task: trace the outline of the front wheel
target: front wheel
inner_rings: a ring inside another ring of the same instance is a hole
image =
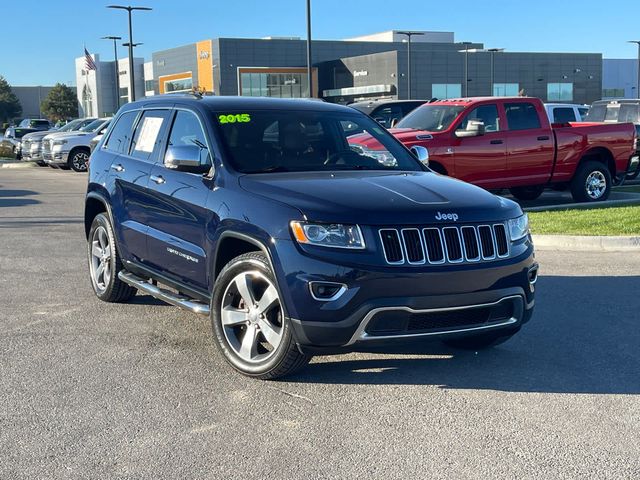
[[[88,162],[89,160],[89,153],[84,150],[76,150],[71,153],[68,160],[68,166],[76,172],[83,172],[87,171]]]
[[[611,173],[605,164],[597,161],[587,161],[579,166],[571,183],[571,190],[574,200],[578,202],[594,202],[606,200],[610,195],[612,183]]]
[[[235,257],[223,268],[214,285],[211,308],[212,324],[215,341],[226,361],[239,372],[245,375],[266,380],[278,378],[293,373],[307,364],[310,358],[299,351],[293,337],[290,323],[284,314],[284,310],[268,260],[263,253],[252,252]]]

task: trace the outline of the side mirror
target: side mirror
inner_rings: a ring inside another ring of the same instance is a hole
[[[429,164],[429,156],[428,149],[425,147],[416,145],[411,147],[410,150],[413,154],[420,162],[426,166],[430,165]]]
[[[209,171],[212,166],[201,163],[201,153],[203,149],[196,145],[173,145],[168,147],[167,151],[165,155],[164,163],[166,168],[195,173],[205,173]]]
[[[455,131],[455,136],[459,138],[465,138],[472,137],[481,136],[485,134],[485,127],[484,122],[480,121],[468,120],[466,129],[459,129]]]

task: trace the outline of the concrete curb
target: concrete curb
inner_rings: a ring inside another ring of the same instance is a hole
[[[38,166],[35,162],[19,161],[15,161],[13,162],[0,162],[0,168],[33,168]]]
[[[640,236],[580,236],[558,235],[532,235],[533,241],[536,249],[543,250],[562,250],[585,251],[629,251],[640,252]]]
[[[523,207],[523,211],[528,212],[562,211],[567,210],[577,210],[598,209],[614,207],[640,205],[640,194],[633,192],[616,191],[619,196],[627,197],[617,199],[591,203],[570,203],[566,204],[531,207]]]

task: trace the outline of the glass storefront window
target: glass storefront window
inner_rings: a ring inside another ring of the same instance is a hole
[[[547,101],[566,101],[570,102],[573,101],[573,83],[547,83]]]
[[[308,88],[306,73],[264,71],[257,73],[240,72],[240,77],[241,89],[240,94],[243,96],[252,96],[256,97],[260,96],[284,98],[302,98],[307,97]]]
[[[493,96],[518,96],[519,92],[519,83],[494,83],[493,88]]]
[[[432,97],[439,99],[460,98],[462,95],[462,84],[432,84]]]
[[[174,92],[178,92],[191,90],[193,86],[192,78],[183,78],[185,79],[180,79],[165,81],[164,85],[164,89],[165,93]]]

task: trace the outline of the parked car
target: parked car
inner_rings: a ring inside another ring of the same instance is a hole
[[[1,140],[0,141],[0,157],[21,159],[22,155],[22,148],[21,141],[22,137],[29,133],[33,132],[38,130],[32,128],[12,127],[8,127],[5,131]]]
[[[214,342],[230,365],[245,375],[266,379],[281,377],[305,365],[313,354],[346,351],[360,346],[410,340],[441,339],[458,348],[483,349],[512,337],[532,317],[537,269],[527,219],[518,204],[466,183],[433,173],[419,161],[426,159],[424,146],[407,150],[374,120],[349,107],[313,101],[236,97],[171,96],[150,98],[124,105],[91,156],[84,217],[91,284],[99,300],[123,303],[140,291],[199,314],[211,316]],[[385,165],[369,155],[349,149],[350,130],[363,130],[392,160]]]
[[[111,116],[97,119],[75,132],[55,133],[46,136],[43,140],[43,159],[49,166],[65,169],[72,169],[77,172],[86,171],[90,153],[90,140],[111,120]]]
[[[414,109],[426,102],[425,100],[380,100],[376,101],[358,102],[348,105],[352,108],[354,108],[368,115],[386,128],[391,128],[400,120]]]
[[[60,128],[53,130],[33,132],[24,136],[22,140],[22,159],[25,161],[34,161],[38,163],[38,165],[45,166],[46,164],[44,161],[42,154],[42,141],[44,137],[52,133],[64,133],[78,130],[95,120],[95,118],[85,118],[81,119],[76,119],[69,122]]]
[[[18,126],[25,128],[32,128],[38,130],[50,130],[53,126],[48,120],[44,119],[32,119],[28,118],[21,121]]]
[[[107,130],[110,124],[110,122],[108,122],[103,124],[103,125],[100,129],[95,132],[95,136],[91,139],[90,144],[89,142],[90,153],[94,151],[95,148],[102,138],[104,134]]]
[[[565,124],[571,122],[583,122],[589,110],[589,106],[584,105],[553,103],[544,104],[550,123],[554,123]]]
[[[557,189],[569,188],[575,200],[581,202],[593,202],[608,199],[613,180],[620,181],[628,170],[636,136],[635,130],[631,124],[610,125],[577,123],[559,126],[550,124],[543,105],[539,99],[524,97],[483,97],[436,101],[419,107],[402,120],[391,132],[408,147],[421,146],[428,148],[431,168],[441,173],[490,189],[509,189],[514,196],[522,201],[536,199],[546,187],[552,186]],[[349,140],[360,148],[381,154],[379,145],[370,145],[371,139],[355,137]]]
[[[617,99],[615,100],[601,100],[593,103],[586,118],[586,122],[624,123],[629,121],[635,125],[637,136],[640,136],[640,99]],[[640,144],[636,144],[636,148],[631,160],[631,165],[626,179],[635,179],[640,173]]]

